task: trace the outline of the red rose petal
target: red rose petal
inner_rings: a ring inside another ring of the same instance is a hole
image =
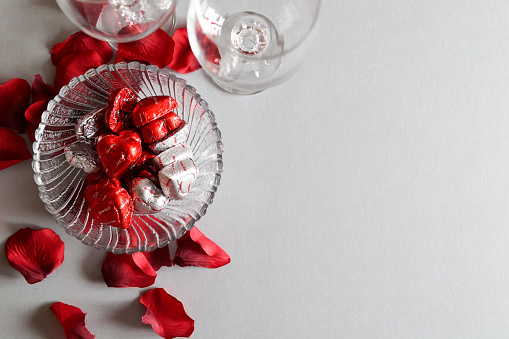
[[[154,331],[160,336],[167,339],[178,337],[188,337],[194,332],[194,320],[187,315],[181,302],[169,294],[162,288],[155,288],[143,294],[140,299],[140,303],[144,305],[147,309],[146,313],[142,318],[143,323],[151,325]]]
[[[86,313],[83,313],[81,309],[74,306],[70,305],[60,302],[56,302],[49,307],[56,317],[64,329],[65,335],[67,339],[92,339],[96,337],[86,328],[85,319]]]
[[[72,35],[65,41],[54,45],[51,54],[52,62],[57,65],[67,56],[73,54],[91,50],[97,52],[100,56],[102,61],[99,65],[109,62],[113,55],[113,51],[107,42],[96,39],[80,31]]]
[[[92,50],[88,50],[77,53],[71,54],[66,56],[58,63],[56,71],[55,84],[55,88],[59,89],[65,85],[67,85],[71,79],[78,76],[83,74],[90,69],[98,67],[104,63],[100,55],[96,52]]]
[[[0,170],[4,169],[11,166],[23,161],[31,158],[32,156],[30,152],[27,147],[25,140],[20,136],[14,132],[6,128],[0,127]]]
[[[202,68],[192,51],[189,42],[187,28],[179,28],[175,33],[173,37],[175,44],[173,58],[171,62],[168,66],[172,69],[180,73],[189,73]]]
[[[165,247],[155,249],[154,251],[148,252],[142,252],[154,270],[157,271],[163,266],[169,267],[173,266],[173,262],[171,258],[169,248],[168,246],[163,246]]]
[[[150,35],[140,40],[127,43],[119,43],[117,53],[117,62],[124,61],[141,61],[156,65],[160,68],[166,67],[171,61],[173,57],[174,45],[174,41],[167,33],[160,29]]]
[[[23,79],[13,79],[1,85],[0,86],[0,126],[12,129],[18,133],[22,133],[26,131],[27,123],[24,117],[24,113],[30,102],[31,90],[29,83]]]
[[[152,285],[155,281],[157,274],[143,254],[139,252],[132,255],[126,254],[115,254],[108,252],[106,258],[103,263],[101,269],[102,275],[108,287],[118,287],[122,288],[129,287],[146,287]]]
[[[48,101],[54,98],[59,92],[51,85],[44,82],[41,75],[37,73],[34,77],[32,84],[32,103],[42,100]]]
[[[39,101],[35,102],[29,106],[25,112],[25,118],[28,122],[28,126],[27,133],[30,141],[35,142],[35,131],[39,125],[41,121],[41,117],[43,112],[45,111],[47,107],[48,101],[44,100]]]
[[[177,248],[174,259],[175,264],[182,267],[191,266],[213,268],[217,268],[225,265],[230,262],[230,258],[227,253],[216,244],[206,237],[195,226],[181,238],[177,240]]]
[[[5,250],[8,261],[10,265],[21,273],[29,284],[33,284],[41,281],[48,275],[61,265],[64,259],[64,244],[56,233],[50,229],[35,230],[30,228],[25,228],[18,231],[9,238],[5,245]]]

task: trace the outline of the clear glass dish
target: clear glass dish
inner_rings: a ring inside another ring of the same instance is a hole
[[[59,225],[84,244],[116,253],[134,253],[140,251],[150,251],[166,245],[171,241],[179,238],[195,224],[206,212],[213,199],[221,178],[223,145],[220,131],[217,127],[214,114],[193,87],[167,70],[132,62],[113,65],[103,65],[71,80],[49,104],[42,116],[42,120],[36,132],[36,140],[33,145],[34,154],[32,165],[40,197]],[[64,153],[65,146],[76,141],[74,126],[79,118],[96,108],[107,105],[109,95],[113,90],[128,86],[141,98],[158,95],[169,95],[175,98],[179,105],[175,112],[184,120],[188,122],[190,131],[186,142],[193,151],[193,159],[199,169],[199,175],[192,185],[191,191],[184,199],[171,201],[162,211],[155,214],[135,214],[130,228],[126,230],[104,225],[91,218],[84,195],[86,173],[67,162]]]

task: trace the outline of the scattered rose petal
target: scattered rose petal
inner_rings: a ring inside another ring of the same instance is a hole
[[[65,333],[66,339],[92,339],[96,337],[86,328],[85,319],[86,313],[83,313],[81,309],[77,307],[60,302],[56,302],[50,306],[50,309],[54,314],[62,326]]]
[[[163,246],[165,247],[155,249],[154,251],[148,252],[142,252],[154,270],[157,271],[163,266],[169,267],[173,266],[173,262],[171,258],[169,248],[168,246]]]
[[[138,61],[145,62],[156,65],[160,68],[164,68],[172,61],[174,48],[174,41],[167,33],[160,29],[150,35],[140,40],[127,43],[119,43],[117,53],[117,62],[124,61],[128,62],[131,61]]]
[[[0,170],[7,168],[25,160],[29,160],[32,156],[26,145],[25,139],[11,130],[1,127],[0,128]]]
[[[71,79],[78,76],[83,74],[90,69],[98,67],[103,64],[103,60],[100,55],[96,52],[92,50],[83,51],[66,56],[58,63],[56,71],[55,84],[55,88],[59,89],[65,85],[67,85]]]
[[[73,54],[91,50],[97,52],[101,58],[101,64],[109,62],[113,55],[113,51],[107,42],[96,39],[80,31],[72,35],[64,42],[55,44],[51,52],[51,58],[53,63],[57,65],[67,56]]]
[[[46,84],[43,80],[41,74],[36,74],[32,83],[32,103],[42,100],[48,101],[54,98],[58,92],[51,84]]]
[[[179,28],[175,33],[173,37],[175,45],[174,50],[173,59],[168,66],[172,69],[180,73],[189,73],[202,68],[193,53],[190,46],[189,41],[188,35],[187,28]]]
[[[132,255],[126,254],[114,254],[108,251],[106,258],[103,263],[101,269],[102,274],[107,286],[123,288],[128,287],[146,287],[152,285],[155,281],[157,274],[142,252],[137,252]]]
[[[56,233],[50,229],[35,230],[30,228],[23,228],[11,236],[7,241],[5,245],[5,250],[8,261],[10,265],[21,273],[29,284],[33,284],[41,281],[48,275],[61,265],[64,259],[64,244]]]
[[[35,132],[41,121],[42,112],[43,113],[47,107],[48,101],[44,100],[39,101],[35,102],[29,106],[25,112],[25,118],[28,122],[28,126],[27,133],[30,141],[35,142]]]
[[[1,85],[0,86],[0,126],[12,129],[18,133],[22,133],[26,131],[27,123],[24,117],[24,113],[30,102],[31,91],[29,83],[25,80],[15,78]]]
[[[217,268],[225,265],[230,262],[230,258],[227,253],[216,244],[206,237],[195,226],[181,238],[177,240],[177,248],[174,259],[175,264],[182,267],[191,266],[213,268]]]
[[[155,288],[143,294],[140,299],[140,303],[144,305],[147,309],[146,313],[142,318],[143,323],[151,325],[154,331],[160,336],[167,339],[178,337],[188,337],[194,332],[194,320],[187,315],[181,302],[169,294],[162,288]]]

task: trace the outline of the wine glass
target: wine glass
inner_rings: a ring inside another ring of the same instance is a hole
[[[296,71],[312,38],[312,34],[319,12],[320,0],[281,0],[277,1],[259,0],[190,0],[187,25],[191,49],[204,69],[220,87],[231,93],[250,94],[259,92],[282,82]]]
[[[85,33],[98,39],[107,41],[111,43],[123,43],[141,39],[147,36],[167,23],[171,31],[175,25],[175,9],[177,0],[57,0],[58,4],[66,16]]]

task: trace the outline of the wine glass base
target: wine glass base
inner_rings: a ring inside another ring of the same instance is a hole
[[[251,89],[253,90],[247,89],[241,89],[232,87],[228,85],[228,83],[223,82],[215,78],[211,77],[211,78],[217,86],[229,93],[233,94],[244,95],[251,95],[259,93],[264,91],[264,89]]]
[[[176,16],[174,12],[168,19],[166,23],[159,29],[161,29],[171,36],[175,33],[176,27],[175,28],[176,22]],[[115,53],[118,49],[118,43],[114,42],[108,41],[108,43]]]

